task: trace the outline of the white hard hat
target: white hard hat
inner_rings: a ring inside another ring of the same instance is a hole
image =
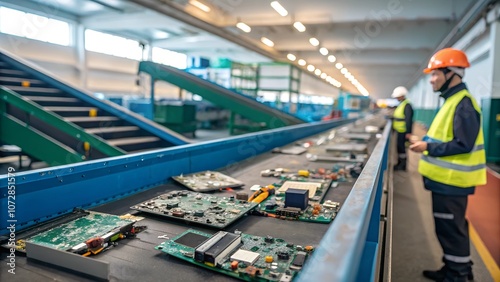
[[[392,94],[391,97],[394,98],[398,98],[404,96],[406,96],[408,94],[408,90],[403,86],[399,86],[394,89]]]

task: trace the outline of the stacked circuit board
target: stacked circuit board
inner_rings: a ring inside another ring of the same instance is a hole
[[[236,234],[227,232],[226,237],[231,236],[231,242],[238,240],[239,244],[235,245],[228,244],[224,244],[222,239],[213,245],[220,249],[223,244],[223,249],[228,252],[219,252],[223,255],[217,259],[217,265],[207,261],[199,253],[201,248],[212,240],[222,232],[212,235],[193,230],[188,230],[178,236],[159,245],[156,249],[173,256],[197,265],[203,267],[246,281],[278,281],[287,282],[292,280],[300,270],[304,264],[307,257],[314,249],[310,246],[303,247],[289,243],[282,239],[277,238],[256,236],[247,234]],[[208,248],[205,253],[208,254]]]
[[[315,182],[303,182],[304,184],[308,184],[312,187],[314,187],[313,191],[309,198],[309,203],[306,209],[302,209],[291,207],[285,207],[285,193],[283,193],[281,187],[288,182],[275,183],[277,193],[269,197],[258,206],[260,211],[273,214],[282,219],[287,219],[319,223],[330,223],[335,217],[340,207],[338,203],[330,201],[322,202],[326,194],[330,187],[336,187],[339,182],[333,182],[330,180],[319,180]]]
[[[180,219],[185,221],[209,226],[217,228],[224,228],[236,220],[255,208],[258,204],[245,201],[238,200],[233,197],[221,197],[210,195],[197,193],[189,191],[173,191],[130,207],[143,212],[151,213],[174,219]]]

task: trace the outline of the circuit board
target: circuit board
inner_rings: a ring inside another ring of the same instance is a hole
[[[240,181],[223,174],[219,172],[209,171],[200,172],[186,175],[175,176],[171,178],[179,183],[192,190],[198,192],[204,192],[218,190],[229,187],[230,188],[240,187],[244,185],[244,183]]]
[[[277,194],[270,196],[259,205],[258,209],[263,212],[274,214],[283,219],[297,220],[301,221],[319,223],[330,223],[336,215],[339,209],[339,205],[333,202],[329,201],[326,205],[321,203],[330,187],[337,187],[339,183],[327,180],[320,180],[316,183],[322,184],[314,187],[316,188],[314,196],[309,198],[309,204],[306,210],[302,210],[288,209],[284,208],[285,204],[285,193],[279,193],[281,184],[275,184],[276,188]]]
[[[233,197],[222,197],[204,194],[188,191],[174,191],[164,194],[130,207],[133,209],[166,217],[209,226],[221,229],[229,225],[239,218],[255,208],[259,204],[238,200]]]
[[[301,269],[306,259],[313,250],[312,246],[303,247],[289,243],[282,239],[277,238],[256,236],[241,233],[241,244],[236,248],[221,259],[221,263],[216,265],[212,265],[195,260],[195,249],[213,235],[190,229],[186,231],[178,236],[159,245],[155,249],[159,250],[175,257],[205,268],[246,281],[275,281],[290,282]],[[241,250],[245,250],[252,255],[251,262],[245,262],[234,257]],[[237,261],[235,267],[231,264]]]
[[[23,239],[18,240],[16,248],[20,251],[25,251],[24,247],[25,241],[45,246],[51,248],[63,251],[68,251],[76,253],[83,252],[87,252],[87,246],[86,242],[95,238],[104,238],[100,242],[103,244],[123,238],[120,235],[129,231],[133,228],[133,224],[137,221],[135,217],[125,217],[89,211],[85,211],[77,218],[65,223],[57,225],[53,227]]]

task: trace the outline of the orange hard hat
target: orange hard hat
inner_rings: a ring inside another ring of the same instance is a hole
[[[442,68],[453,67],[465,68],[470,67],[470,64],[465,53],[460,50],[452,48],[447,48],[440,50],[433,55],[428,64],[428,67],[422,72],[429,73],[433,70]]]

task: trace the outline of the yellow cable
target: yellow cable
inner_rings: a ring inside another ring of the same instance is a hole
[[[469,231],[471,240],[477,250],[479,254],[486,266],[492,277],[494,282],[500,282],[500,269],[491,255],[487,248],[484,244],[479,235],[469,220]]]

